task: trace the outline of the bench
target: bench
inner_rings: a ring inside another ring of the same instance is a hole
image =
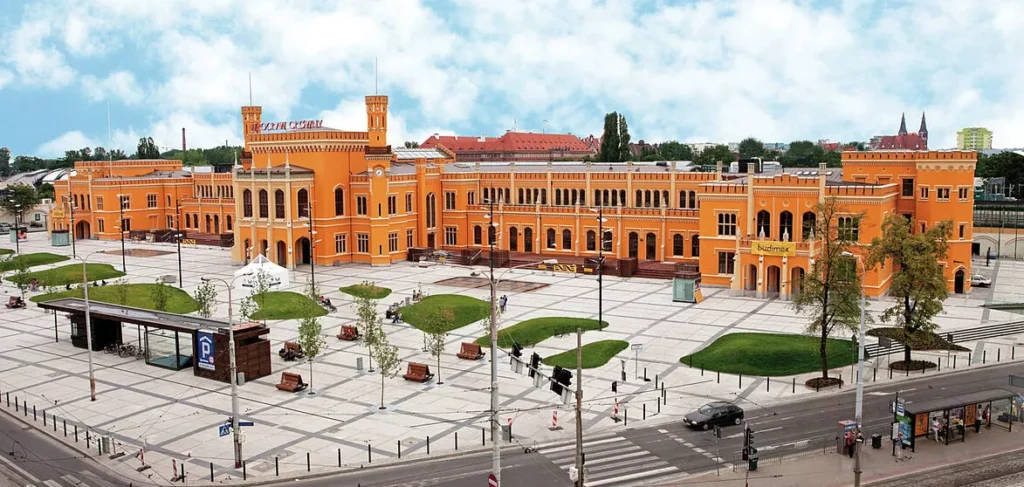
[[[355,326],[349,325],[342,325],[341,331],[337,336],[337,338],[347,341],[354,341],[359,339],[360,335],[358,330]]]
[[[284,347],[279,350],[279,356],[289,361],[304,357],[304,354],[301,347],[298,343],[294,342],[285,342]]]
[[[303,382],[301,375],[289,372],[283,372],[281,378],[280,383],[276,384],[277,389],[294,393],[305,389],[309,385]]]
[[[478,360],[483,358],[485,354],[481,351],[481,347],[479,344],[470,342],[463,342],[459,353],[457,355],[458,358],[472,360]]]
[[[403,379],[418,382],[427,382],[435,376],[431,373],[428,365],[414,362],[409,362],[406,374],[403,375]]]

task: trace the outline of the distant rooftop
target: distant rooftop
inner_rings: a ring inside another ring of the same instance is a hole
[[[432,159],[449,159],[448,155],[439,149],[435,148],[415,148],[393,147],[392,152],[398,160]]]

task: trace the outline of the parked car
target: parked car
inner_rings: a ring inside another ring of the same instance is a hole
[[[991,284],[991,280],[979,274],[971,276],[971,287],[989,287]]]
[[[2,232],[6,233],[10,231],[12,227],[9,223],[0,223],[0,232]]]
[[[705,430],[709,429],[714,425],[722,426],[727,425],[738,425],[742,423],[744,418],[744,413],[743,409],[734,404],[726,402],[712,402],[700,407],[695,411],[684,416],[684,423],[691,427]]]

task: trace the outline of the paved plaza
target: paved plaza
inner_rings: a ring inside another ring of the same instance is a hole
[[[306,361],[286,362],[275,354],[283,342],[297,339],[296,320],[270,321],[273,374],[240,387],[242,417],[256,424],[244,429],[244,452],[249,477],[273,476],[275,457],[281,472],[306,472],[308,459],[312,472],[337,469],[339,459],[347,467],[395,460],[400,446],[402,458],[427,454],[439,454],[480,447],[489,405],[489,362],[457,359],[459,343],[476,339],[486,331],[478,322],[451,332],[440,372],[444,385],[412,383],[401,379],[408,361],[424,362],[436,370],[436,360],[423,350],[423,333],[406,324],[384,323],[391,343],[398,346],[403,364],[397,378],[385,380],[384,400],[389,409],[379,411],[381,375],[356,368],[357,357],[366,360],[365,346],[335,339],[341,325],[356,321],[351,298],[336,289],[370,279],[394,292],[379,303],[380,310],[421,288],[425,295],[456,293],[488,299],[488,287],[475,287],[468,268],[449,266],[421,268],[408,262],[385,267],[354,265],[315,268],[318,284],[339,310],[322,318],[328,351],[314,363],[312,378]],[[193,376],[191,369],[171,371],[145,365],[138,360],[94,352],[99,399],[90,403],[86,351],[71,346],[67,318],[57,316],[56,342],[53,317],[31,302],[26,310],[0,310],[0,338],[5,348],[0,360],[0,392],[10,392],[41,408],[114,439],[133,452],[146,445],[146,462],[157,465],[161,476],[170,477],[170,458],[188,461],[190,471],[207,477],[211,461],[220,480],[241,475],[233,469],[230,437],[219,437],[217,429],[230,415],[229,385]],[[726,333],[741,331],[801,333],[807,319],[796,316],[789,302],[727,297],[718,289],[705,288],[706,300],[698,305],[672,302],[671,281],[605,277],[603,318],[611,324],[605,331],[584,333],[583,344],[613,338],[643,345],[637,356],[630,348],[601,368],[584,371],[583,423],[589,435],[625,426],[610,419],[616,402],[631,423],[662,421],[677,420],[700,404],[715,399],[739,401],[745,408],[817,393],[800,385],[813,374],[794,378],[771,379],[712,374],[679,363],[680,357],[702,348]],[[510,301],[500,323],[503,328],[534,317],[597,317],[598,291],[595,277],[504,269],[495,272],[504,279],[538,284],[517,286],[506,292]],[[571,440],[574,429],[572,409],[546,387],[536,388],[529,376],[512,372],[506,352],[498,353],[503,425],[511,420],[515,440],[525,445]],[[950,298],[938,322],[943,332],[1020,319],[1022,315],[981,307],[987,300],[1024,302],[1024,262],[1002,261],[985,268],[983,260],[974,262],[975,270],[993,279],[993,288]],[[183,247],[184,290],[192,294],[202,277],[230,278],[237,267],[230,264],[229,249]],[[177,275],[177,253],[132,253],[126,258],[130,283],[150,283],[162,275]],[[1015,336],[965,344],[974,362],[1015,359],[1024,352],[1024,338]],[[120,242],[78,241],[77,254],[121,269],[121,256],[98,251],[120,250]],[[296,372],[312,383],[316,394],[281,392],[274,387],[283,371]],[[549,356],[575,347],[575,336],[554,337],[524,351]],[[31,234],[20,251],[70,253],[70,248],[50,248],[45,234]],[[292,272],[290,290],[300,291],[309,273],[308,266]],[[174,251],[171,245],[128,243],[130,250]],[[619,379],[623,365],[628,380],[612,395],[610,382]],[[125,327],[125,340],[136,340],[135,326]],[[221,302],[214,317],[224,319],[228,308]],[[552,414],[557,410],[560,429],[551,431]],[[885,303],[871,302],[870,313],[879,313]],[[136,467],[138,460],[130,456],[121,462]],[[946,357],[946,353],[921,353],[916,356]],[[887,357],[868,364],[884,368]],[[961,353],[959,366],[967,366],[967,353]],[[877,381],[891,380],[880,368]],[[6,295],[19,292],[4,282]],[[849,368],[835,370],[849,380]],[[666,393],[655,390],[654,375]],[[650,382],[636,379],[645,370]]]

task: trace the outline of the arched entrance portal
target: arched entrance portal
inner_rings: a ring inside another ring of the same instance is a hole
[[[748,264],[747,269],[746,278],[744,284],[744,289],[747,291],[757,291],[758,267],[753,264]]]
[[[777,297],[780,291],[781,277],[781,269],[777,266],[772,265],[768,267],[766,272],[767,282],[767,289],[768,297]]]
[[[657,236],[653,233],[647,233],[645,238],[646,240],[646,260],[657,260]]]
[[[268,255],[268,251],[269,245],[267,240],[263,239],[262,239],[260,243],[260,254],[266,256]]]
[[[799,267],[795,267],[791,270],[790,287],[790,293],[792,297],[798,294],[802,291],[802,283],[804,276],[804,270]]]
[[[297,249],[298,253],[296,261],[296,264],[309,264],[311,256],[310,240],[306,237],[302,237],[296,241],[295,249]]]
[[[87,239],[91,238],[91,229],[88,221],[83,220],[76,223],[75,228],[75,239]]]
[[[509,250],[512,252],[518,252],[518,231],[517,227],[512,226],[509,230]]]
[[[528,253],[533,253],[534,241],[533,230],[529,227],[524,229],[523,239],[524,243],[524,251]]]
[[[628,234],[628,254],[629,258],[638,258],[638,235],[635,231]]]
[[[965,291],[965,274],[964,269],[960,268],[955,272],[954,292],[957,294],[963,294]]]
[[[282,241],[278,241],[276,245],[276,261],[275,263],[283,267],[287,267],[287,247],[286,243]]]

